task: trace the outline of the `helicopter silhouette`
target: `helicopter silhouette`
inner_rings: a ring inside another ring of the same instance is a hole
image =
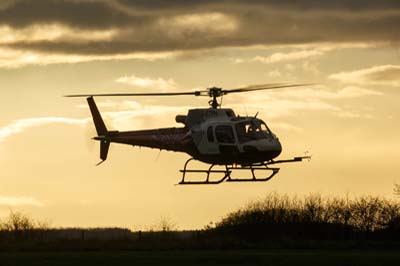
[[[120,143],[129,145],[153,148],[163,150],[187,153],[191,156],[185,163],[181,171],[182,179],[178,184],[218,184],[224,182],[247,182],[268,181],[279,172],[280,168],[269,166],[277,164],[301,161],[305,159],[311,159],[311,156],[299,156],[292,159],[273,160],[282,153],[282,146],[277,136],[270,130],[265,122],[256,116],[237,116],[231,108],[221,108],[222,97],[227,94],[292,87],[306,86],[315,84],[264,84],[262,85],[255,85],[228,90],[216,87],[212,87],[205,90],[186,92],[144,93],[79,94],[64,96],[68,97],[86,97],[97,133],[93,139],[100,142],[100,161],[97,165],[103,163],[107,158],[110,143]],[[96,105],[94,97],[135,96],[182,96],[185,95],[212,97],[207,108],[189,109],[187,115],[177,115],[175,121],[184,125],[183,127],[175,127],[128,131],[109,131],[106,126]],[[206,169],[188,169],[188,165],[193,159],[211,165]],[[251,177],[233,177],[232,172],[247,171],[251,173]],[[195,174],[205,175],[203,179],[188,180],[187,174]],[[255,172],[264,172],[270,174],[263,177],[258,177]]]

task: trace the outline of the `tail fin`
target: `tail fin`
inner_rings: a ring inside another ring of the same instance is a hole
[[[96,165],[99,165],[104,162],[107,158],[109,148],[110,144],[110,142],[109,141],[104,139],[100,141],[100,157],[101,161]]]
[[[87,98],[87,100],[93,119],[93,121],[95,125],[98,136],[102,136],[107,134],[107,129],[103,120],[98,109],[94,100],[92,96],[91,96]]]
[[[107,135],[108,131],[102,118],[94,100],[92,96],[87,98],[87,101],[91,112],[98,136],[93,139],[95,139],[100,141],[100,159],[103,160],[96,165],[98,165],[105,161],[107,158],[110,142],[107,138]]]

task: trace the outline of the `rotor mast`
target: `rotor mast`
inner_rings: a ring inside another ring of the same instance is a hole
[[[208,96],[213,97],[211,98],[213,99],[208,102],[211,107],[211,108],[216,109],[220,106],[220,103],[218,103],[217,98],[217,97],[221,97],[223,95],[223,91],[222,88],[214,87],[212,87],[208,89]]]

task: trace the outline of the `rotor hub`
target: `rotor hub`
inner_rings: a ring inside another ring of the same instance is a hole
[[[208,95],[213,98],[209,102],[209,103],[212,108],[217,109],[221,104],[217,102],[217,97],[221,97],[223,96],[223,92],[222,88],[214,87],[210,87],[212,88],[208,88]]]

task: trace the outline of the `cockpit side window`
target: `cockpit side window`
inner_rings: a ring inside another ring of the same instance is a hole
[[[256,121],[245,121],[243,122],[237,123],[235,127],[236,129],[237,135],[240,143],[246,142],[259,139],[263,139],[267,137],[270,133],[267,127],[264,123],[256,123]]]
[[[207,130],[207,138],[209,142],[214,142],[214,139],[213,130],[212,126],[209,126]]]
[[[220,126],[216,126],[215,131],[217,141],[221,143],[235,143],[235,139],[232,127],[228,125],[218,125]]]
[[[261,123],[260,128],[261,126],[261,131],[267,134],[271,134],[270,130],[269,129],[266,125],[265,123]]]

